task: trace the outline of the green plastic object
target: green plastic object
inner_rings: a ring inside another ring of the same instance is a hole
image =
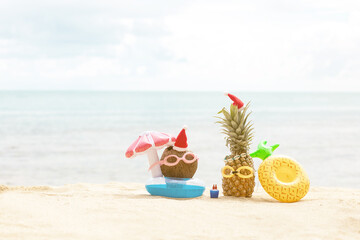
[[[254,152],[249,155],[254,158],[259,158],[263,160],[264,160],[270,156],[271,156],[275,149],[279,147],[279,144],[276,144],[272,146],[266,146],[267,142],[268,141],[261,141],[258,146],[258,149]]]

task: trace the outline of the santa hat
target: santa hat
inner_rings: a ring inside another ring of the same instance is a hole
[[[188,146],[187,142],[187,138],[185,130],[187,129],[186,125],[180,132],[177,137],[174,145],[173,149],[179,151],[186,151]]]
[[[244,104],[240,99],[233,95],[229,93],[225,93],[225,95],[229,97],[233,102],[233,105],[237,106],[239,110],[243,109],[244,108]]]

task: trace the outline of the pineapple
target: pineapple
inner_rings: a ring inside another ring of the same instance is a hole
[[[226,196],[247,197],[251,197],[255,186],[255,178],[254,173],[251,177],[245,178],[238,175],[236,170],[241,167],[246,166],[252,168],[255,173],[253,160],[249,154],[249,149],[251,141],[253,137],[253,130],[251,121],[248,121],[249,114],[247,111],[249,107],[249,103],[244,107],[242,102],[238,98],[231,94],[227,94],[234,102],[230,107],[230,113],[224,108],[218,113],[223,115],[223,117],[217,117],[221,120],[216,122],[221,124],[223,128],[222,132],[226,135],[226,144],[230,149],[231,155],[225,157],[225,166],[230,166],[233,170],[229,168],[224,169],[226,174],[231,174],[231,177],[223,177],[222,182],[223,194]],[[241,169],[239,174],[246,175],[252,174],[248,169]]]

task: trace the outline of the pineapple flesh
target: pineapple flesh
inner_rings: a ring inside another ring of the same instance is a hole
[[[224,107],[219,113],[223,113],[223,117],[217,117],[221,120],[217,122],[221,124],[223,128],[223,132],[226,136],[226,144],[230,149],[231,155],[225,157],[225,166],[230,166],[236,171],[239,167],[246,166],[252,167],[255,173],[253,160],[249,154],[250,143],[253,138],[253,130],[251,121],[248,120],[250,113],[246,113],[249,107],[249,103],[242,109],[238,109],[238,107],[232,104],[229,113]],[[226,196],[245,197],[251,197],[255,186],[255,175],[249,178],[241,178],[235,174],[230,178],[223,178],[222,181],[223,194]],[[249,170],[244,169],[240,170],[240,174],[249,174]]]

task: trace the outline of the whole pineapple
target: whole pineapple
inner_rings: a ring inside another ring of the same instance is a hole
[[[236,170],[244,165],[252,168],[254,173],[255,172],[253,160],[249,154],[249,149],[251,141],[253,137],[253,130],[251,121],[247,121],[251,112],[247,113],[249,106],[249,102],[245,107],[243,102],[235,96],[231,94],[225,94],[228,96],[234,101],[230,108],[230,113],[224,108],[218,113],[223,115],[223,117],[217,117],[221,120],[216,123],[222,124],[223,130],[222,132],[227,135],[226,138],[226,144],[230,149],[231,155],[225,157],[225,166],[230,166],[234,171],[227,169],[226,168],[227,174],[232,174],[228,171],[232,171],[233,176],[228,178],[223,177],[222,182],[223,194],[226,196],[247,197],[251,197],[255,186],[255,176],[253,175],[248,178],[239,177]],[[246,169],[241,169],[239,173],[245,175],[250,174],[250,171]]]

